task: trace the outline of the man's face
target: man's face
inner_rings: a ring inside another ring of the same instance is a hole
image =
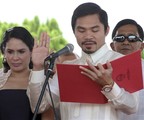
[[[94,15],[89,15],[82,17],[81,17],[76,20],[76,24],[74,32],[75,34],[75,36],[79,45],[82,49],[84,52],[89,54],[93,53],[98,50],[101,46],[105,44],[105,38],[108,33],[109,29],[105,32],[104,27],[104,26],[99,20],[99,16],[96,14],[92,14]]]
[[[132,42],[128,41],[127,37],[123,42],[113,41],[113,43],[111,43],[111,46],[113,50],[123,54],[126,55],[141,49],[143,48],[143,43],[140,41]],[[125,25],[119,28],[117,31],[115,36],[119,36],[122,35],[128,37],[126,36],[133,35],[139,37],[138,31],[136,26],[134,25],[132,25],[128,24],[130,25]]]

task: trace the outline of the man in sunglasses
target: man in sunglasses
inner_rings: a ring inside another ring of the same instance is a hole
[[[143,41],[144,35],[142,27],[135,21],[131,19],[124,19],[117,23],[117,24],[113,30],[112,34],[112,38],[113,42],[110,43],[111,48],[115,51],[116,51],[125,55],[132,53],[138,50],[142,50],[144,49],[144,45]],[[139,107],[137,113],[131,115],[127,115],[123,113],[121,113],[119,114],[120,120],[144,120],[144,90],[140,90],[139,95],[140,99],[139,103]],[[144,60],[142,60],[143,78],[144,81]]]
[[[112,38],[113,42],[110,44],[112,49],[113,49],[113,50],[126,55],[136,51],[140,49],[143,50],[144,46],[143,39],[144,36],[142,27],[133,20],[131,19],[125,19],[121,21],[117,24],[113,30],[112,34]]]

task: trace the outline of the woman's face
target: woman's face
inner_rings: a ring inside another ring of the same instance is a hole
[[[10,68],[12,71],[16,71],[19,72],[24,70],[29,69],[29,65],[31,56],[31,52],[28,47],[22,40],[15,38],[11,38],[6,44],[6,49],[5,47],[4,55],[6,59],[8,64],[9,64]]]

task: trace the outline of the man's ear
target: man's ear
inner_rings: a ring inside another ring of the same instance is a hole
[[[110,30],[110,29],[109,25],[106,30],[106,34],[105,32],[106,36],[107,36]]]
[[[111,41],[110,46],[113,51],[115,51],[114,47],[114,43],[112,42]]]

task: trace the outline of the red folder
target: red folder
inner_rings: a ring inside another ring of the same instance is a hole
[[[66,102],[70,102],[89,103],[94,103],[103,104],[108,102],[107,98],[101,93],[101,87],[89,78],[85,76],[80,73],[81,71],[79,68],[80,65],[61,64],[57,64],[58,75],[58,79],[60,92],[60,97],[61,101]],[[143,89],[142,70],[141,60],[141,56],[140,51],[136,51],[138,52],[135,52],[126,56],[119,58],[111,62],[113,68],[113,72],[112,76],[115,81],[118,85],[131,93],[135,92],[139,90]],[[83,66],[88,67],[88,66],[83,65]],[[105,67],[106,67],[105,63],[104,66]]]

